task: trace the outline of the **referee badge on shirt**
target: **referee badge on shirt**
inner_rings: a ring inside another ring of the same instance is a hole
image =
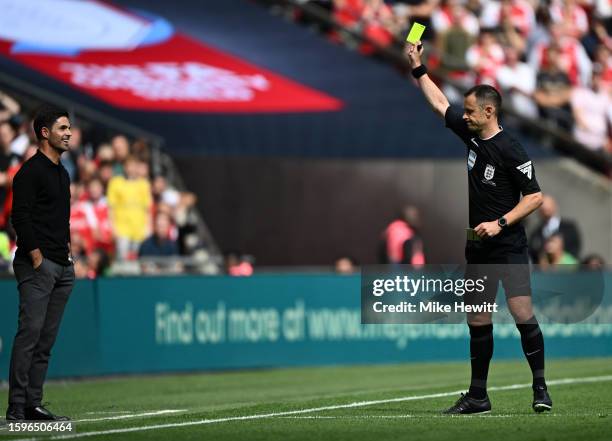
[[[470,149],[467,161],[468,171],[472,169],[474,166],[476,159],[477,155],[474,151]]]
[[[487,164],[484,173],[484,178],[487,180],[491,180],[494,176],[495,168],[493,165]]]

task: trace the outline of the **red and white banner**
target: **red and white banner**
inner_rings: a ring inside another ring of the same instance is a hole
[[[188,37],[168,30],[172,27],[162,19],[163,36],[156,41],[151,35],[160,34],[159,23],[94,0],[77,1],[71,0],[41,1],[0,0],[0,54],[10,58],[118,107],[136,110],[239,113],[333,111],[342,108],[342,102],[328,95],[205,45]],[[51,41],[39,30],[55,18],[68,21],[47,35],[55,35]],[[38,2],[42,8],[54,4],[48,15],[40,13],[24,17]],[[81,17],[91,21],[90,25],[82,22]],[[88,10],[79,12],[73,8],[84,8]],[[77,16],[79,21],[64,18]],[[38,29],[36,16],[41,20]]]

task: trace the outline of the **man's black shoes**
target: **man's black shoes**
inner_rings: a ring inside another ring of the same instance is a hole
[[[552,410],[552,401],[547,391],[546,386],[535,386],[533,389],[534,394],[534,398],[533,402],[532,407],[535,412],[539,413]]]
[[[17,421],[24,420],[25,418],[24,410],[24,406],[19,404],[10,404],[6,412],[6,418],[7,422],[10,421]]]
[[[43,406],[38,406],[32,407],[25,408],[24,414],[26,420],[41,421],[69,421],[70,418],[63,416],[59,416],[55,415]]]
[[[458,415],[462,414],[466,415],[473,414],[480,414],[489,413],[491,410],[491,403],[487,395],[484,399],[476,399],[462,393],[461,396],[453,406],[443,412],[444,414],[451,415]]]

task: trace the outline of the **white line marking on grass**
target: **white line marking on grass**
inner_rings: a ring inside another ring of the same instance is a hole
[[[410,396],[379,400],[365,401],[311,408],[289,411],[209,419],[143,426],[77,433],[39,438],[18,439],[14,441],[31,441],[44,440],[69,439],[136,432],[203,425],[235,421],[253,420],[310,413],[331,410],[365,407],[373,405],[420,400],[445,397],[457,395],[465,390],[422,395]],[[579,378],[566,378],[547,382],[549,386],[612,381],[612,375]],[[503,391],[527,388],[531,388],[531,383],[492,387],[488,391]]]
[[[107,414],[131,414],[134,412],[130,411],[96,411],[92,412],[87,412],[84,414],[88,415]]]
[[[404,415],[348,415],[326,416],[286,416],[274,417],[278,419],[404,419],[411,418],[420,419],[441,418],[445,419],[452,418],[504,418],[531,417],[536,418],[565,417],[573,417],[582,418],[596,416],[593,414],[540,414],[533,413],[529,414],[502,414],[470,415],[412,415],[408,414]]]
[[[419,418],[443,418],[456,417],[453,415],[415,415],[408,414],[404,415],[350,415],[328,416],[289,416],[275,417],[279,419],[396,419]],[[461,418],[469,417],[476,418],[489,418],[493,417],[502,418],[507,418],[517,416],[515,415],[492,415],[489,414],[485,415],[460,415]]]
[[[76,420],[73,422],[91,422],[113,420],[119,420],[137,418],[170,414],[178,413],[187,411],[187,409],[165,409],[167,410],[152,411],[148,412],[136,413],[131,413],[124,415],[119,415],[111,416],[96,418],[89,418]]]

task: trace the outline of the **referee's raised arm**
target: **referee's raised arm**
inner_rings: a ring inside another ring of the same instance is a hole
[[[417,80],[422,91],[435,113],[444,118],[447,110],[450,105],[447,98],[427,74],[427,70],[425,66],[421,61],[421,55],[424,50],[420,41],[415,44],[407,43],[404,49],[404,53],[409,60],[412,70],[412,74]]]

